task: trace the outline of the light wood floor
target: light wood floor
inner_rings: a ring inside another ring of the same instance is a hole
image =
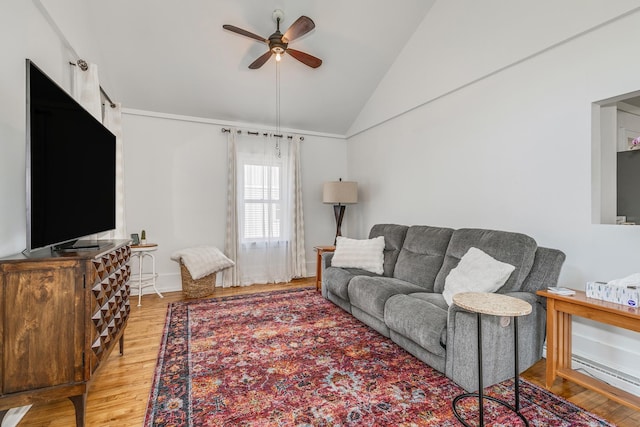
[[[167,293],[162,300],[156,295],[143,295],[142,307],[133,305],[125,336],[125,354],[121,358],[116,349],[99,369],[92,382],[88,396],[86,420],[89,427],[118,427],[141,426],[143,422],[149,393],[156,363],[157,354],[164,326],[167,303],[183,300],[182,292]],[[588,391],[581,387],[563,380],[557,380],[552,391],[582,407],[622,427],[635,427],[640,425],[640,413],[611,401],[594,392]],[[35,404],[18,426],[53,426],[68,427],[76,424],[72,403],[67,399],[45,403]],[[311,286],[315,286],[315,277],[280,285],[260,285],[238,288],[216,289],[214,296],[223,296]],[[544,385],[545,362],[542,360],[523,374],[524,378],[538,385]]]

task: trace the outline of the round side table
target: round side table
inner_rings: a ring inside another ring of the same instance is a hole
[[[141,306],[142,287],[152,286],[154,290],[161,299],[163,296],[156,287],[156,278],[157,276],[155,264],[155,255],[152,253],[158,249],[158,244],[148,244],[131,245],[131,257],[137,257],[139,265],[138,273],[132,275],[132,280],[137,280],[138,284],[138,306]],[[151,272],[143,272],[144,259],[147,257],[151,258],[152,262],[152,268]]]
[[[453,295],[453,304],[477,314],[478,346],[478,393],[463,393],[452,400],[452,409],[457,419],[465,426],[469,427],[457,410],[457,402],[464,398],[473,397],[478,397],[479,426],[484,426],[483,399],[491,400],[513,411],[523,422],[525,426],[529,427],[528,420],[520,413],[519,390],[518,336],[517,320],[519,316],[531,314],[532,308],[528,302],[514,297],[494,293],[464,292]],[[515,372],[514,377],[515,399],[515,406],[495,397],[483,395],[482,360],[482,337],[481,314],[513,318],[514,338],[514,350]]]

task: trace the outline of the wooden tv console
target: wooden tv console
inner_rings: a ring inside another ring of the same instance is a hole
[[[53,252],[49,249],[0,259],[0,422],[9,409],[42,401],[67,397],[72,401],[76,412],[76,426],[81,427],[85,424],[86,400],[89,382],[102,360],[106,359],[117,342],[123,354],[123,336],[130,310],[129,263],[131,252],[128,240],[105,242],[101,249],[81,250],[74,252]]]

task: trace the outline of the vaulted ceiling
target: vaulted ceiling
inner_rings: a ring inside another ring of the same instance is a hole
[[[274,127],[276,118],[276,62],[273,58],[257,71],[248,69],[249,64],[268,50],[266,44],[222,29],[223,24],[231,24],[267,38],[277,26],[271,16],[276,8],[284,12],[283,32],[301,15],[309,16],[315,23],[315,29],[291,43],[291,47],[321,58],[324,64],[314,70],[286,54],[280,63],[280,95],[281,127],[340,135],[345,134],[395,59],[433,4],[432,0],[278,0],[87,0],[88,18],[87,27],[91,29],[101,54],[100,74],[106,76],[107,92],[127,108]]]

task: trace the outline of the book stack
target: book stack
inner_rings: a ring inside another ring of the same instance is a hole
[[[575,295],[575,291],[569,288],[561,287],[548,287],[548,292],[560,295],[567,296]]]

